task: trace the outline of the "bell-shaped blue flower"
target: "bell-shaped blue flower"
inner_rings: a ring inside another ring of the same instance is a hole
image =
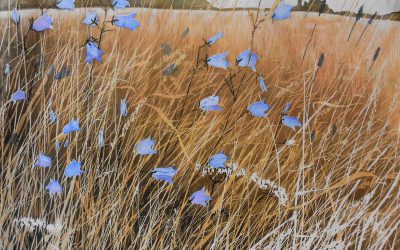
[[[284,107],[284,108],[283,112],[285,113],[289,113],[288,112],[291,108],[292,104],[291,106],[291,103],[286,103]]]
[[[296,125],[297,127],[301,127],[302,125],[300,121],[299,121],[297,117],[285,116],[283,116],[282,121],[283,124],[288,127],[294,130],[295,130]]]
[[[223,53],[217,54],[210,57],[206,59],[206,63],[210,66],[216,67],[218,68],[222,68],[226,70],[230,65],[230,64],[227,60],[228,51]]]
[[[130,7],[130,3],[128,1],[124,0],[114,0],[112,3],[112,7],[115,9],[122,9],[128,7]]]
[[[115,26],[129,29],[133,31],[140,26],[139,22],[135,19],[136,13],[134,12],[127,15],[118,15],[113,18],[112,22]]]
[[[213,168],[224,168],[226,161],[230,158],[226,155],[225,155],[224,151],[222,151],[210,157],[208,161],[209,166],[211,166]]]
[[[70,70],[67,68],[63,68],[61,71],[56,73],[54,77],[55,80],[61,80],[61,79],[66,77],[70,74]]]
[[[204,187],[202,189],[195,192],[190,196],[189,200],[190,200],[192,204],[195,204],[203,206],[207,206],[207,202],[211,200],[211,198],[206,191]]]
[[[256,102],[252,104],[248,107],[248,111],[250,112],[252,116],[259,117],[265,117],[267,116],[266,112],[270,109],[270,107],[268,104],[267,105],[263,99],[262,101]]]
[[[25,91],[19,90],[15,92],[11,95],[11,100],[14,102],[27,100]]]
[[[283,20],[289,18],[291,15],[292,6],[288,4],[285,4],[282,0],[282,2],[278,4],[278,5],[274,11],[272,15],[272,19],[277,20]]]
[[[34,21],[32,25],[32,29],[38,32],[41,32],[46,30],[53,29],[52,22],[53,22],[53,18],[49,17],[46,12],[43,15],[39,17]]]
[[[173,184],[173,179],[178,170],[171,166],[164,168],[155,168],[152,172],[152,177],[155,179],[159,180],[163,180],[171,184]]]
[[[266,84],[265,83],[265,79],[261,76],[259,76],[258,79],[260,87],[263,92],[267,92],[268,88]]]
[[[224,33],[222,32],[217,33],[215,36],[214,36],[210,38],[209,39],[207,42],[208,45],[212,45],[213,44],[221,38],[222,38],[222,37]]]
[[[122,117],[126,117],[128,114],[127,104],[126,99],[121,99],[120,104],[120,114]]]
[[[256,64],[259,59],[259,58],[253,51],[252,53],[250,49],[247,49],[239,54],[236,60],[237,60],[237,62],[238,66],[245,67],[249,67],[254,71],[256,71]]]
[[[139,155],[152,155],[157,153],[157,151],[153,149],[153,145],[154,146],[156,142],[149,137],[145,139],[144,139],[134,146],[134,151]]]
[[[63,131],[64,134],[68,134],[75,131],[79,131],[80,129],[79,125],[79,121],[72,119],[69,123],[64,126]]]
[[[96,60],[101,63],[103,61],[102,59],[102,55],[106,53],[98,47],[100,46],[95,42],[93,41],[89,41],[86,45],[86,57],[85,62],[90,64],[91,63],[95,60]]]
[[[99,129],[98,138],[98,143],[100,148],[103,148],[105,144],[104,137],[104,131],[102,128],[100,131]]]
[[[53,179],[51,179],[49,183],[46,187],[46,188],[51,196],[52,195],[58,194],[62,192],[62,188],[61,184],[57,181]]]
[[[204,98],[200,101],[200,109],[204,111],[221,111],[222,109],[219,105],[220,97],[218,96],[213,96],[215,95]]]
[[[46,168],[51,166],[52,162],[51,158],[47,156],[42,153],[40,153],[37,160],[35,164],[36,167],[42,167]]]
[[[82,23],[89,26],[90,27],[94,27],[98,25],[99,21],[99,17],[98,17],[96,12],[87,11],[86,15]]]
[[[12,12],[12,13],[11,17],[13,22],[18,25],[20,22],[20,16],[16,9],[14,8]]]
[[[59,9],[63,9],[74,10],[75,8],[75,0],[60,0],[56,5]]]
[[[51,124],[55,123],[57,119],[56,116],[55,112],[52,110],[50,110],[50,122]]]
[[[81,170],[81,162],[77,162],[76,160],[72,160],[72,161],[66,168],[64,173],[66,177],[71,177],[78,176],[82,173],[85,172]]]
[[[54,72],[55,68],[54,64],[52,64],[49,68],[47,72],[47,76],[50,77],[50,75]]]

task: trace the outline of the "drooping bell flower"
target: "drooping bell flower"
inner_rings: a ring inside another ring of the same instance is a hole
[[[200,109],[204,111],[221,111],[222,109],[219,105],[220,97],[218,96],[213,95],[202,99],[200,102]]]
[[[192,204],[195,204],[203,206],[207,206],[207,202],[211,200],[211,198],[207,192],[206,191],[204,187],[203,188],[195,192],[190,196],[189,200],[190,200]]]
[[[214,155],[209,158],[208,163],[212,168],[224,168],[226,161],[230,158],[223,152],[225,151],[222,151]]]
[[[131,30],[133,31],[141,25],[139,23],[135,18],[137,14],[134,12],[126,15],[118,15],[113,18],[112,23],[114,25],[118,27],[126,28]]]
[[[256,102],[252,104],[248,107],[248,111],[250,112],[252,116],[259,117],[265,117],[267,116],[266,112],[270,109],[270,107],[268,104],[267,105],[263,99],[262,101],[258,102]]]
[[[283,124],[288,127],[294,130],[295,130],[296,125],[297,127],[301,127],[302,125],[300,121],[299,121],[297,117],[283,116],[282,121]]]
[[[86,45],[86,57],[85,62],[90,64],[95,60],[101,63],[103,61],[102,56],[105,52],[99,48],[99,44],[93,41],[89,41]]]
[[[217,54],[210,57],[206,59],[206,63],[210,66],[216,67],[218,68],[222,68],[226,70],[230,65],[230,64],[227,60],[228,51],[223,53]]]
[[[53,18],[48,16],[47,13],[44,13],[43,15],[39,17],[34,21],[32,25],[32,29],[38,32],[41,32],[46,30],[53,29],[52,22],[53,24]]]
[[[134,150],[138,155],[152,155],[157,153],[157,151],[152,147],[154,146],[156,142],[149,137],[141,141],[137,144],[135,145]]]

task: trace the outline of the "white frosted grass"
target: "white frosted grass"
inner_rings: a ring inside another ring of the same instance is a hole
[[[238,163],[227,163],[227,167],[221,168],[216,169],[208,166],[203,166],[199,163],[196,163],[195,166],[196,170],[201,171],[201,176],[208,176],[216,174],[224,174],[227,178],[235,176],[238,177],[246,177],[249,179],[261,189],[263,190],[267,190],[271,191],[282,205],[287,205],[289,201],[288,195],[286,189],[280,186],[272,180],[264,179],[259,177],[258,173],[255,172],[250,175],[248,173],[244,168],[239,168]],[[315,192],[319,190],[312,190],[308,192]]]
[[[265,179],[260,178],[257,173],[253,173],[251,177],[251,180],[261,189],[266,189],[272,191],[273,194],[278,198],[279,202],[283,205],[287,205],[287,204],[289,200],[286,190],[286,189],[280,186],[271,180]]]
[[[55,236],[59,236],[60,235],[63,228],[63,227],[62,223],[60,219],[56,219],[55,223],[48,223],[46,220],[42,219],[37,219],[29,217],[23,217],[18,219],[14,219],[14,222],[19,228],[28,230],[28,231],[32,232],[35,230],[39,230],[44,232]]]

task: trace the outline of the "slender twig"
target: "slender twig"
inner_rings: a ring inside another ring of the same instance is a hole
[[[313,29],[309,40],[307,44],[304,52],[303,55],[301,63],[303,63],[304,60],[310,45],[315,31],[316,29],[316,24],[314,24],[314,28]]]
[[[181,124],[182,118],[184,115],[185,106],[189,95],[192,84],[193,83],[196,72],[198,71],[200,67],[200,63],[201,59],[200,58],[201,50],[208,45],[207,40],[203,45],[199,46],[197,50],[197,54],[195,66],[192,69],[192,73],[189,79],[189,82],[185,92],[185,96],[182,104],[180,108],[180,112],[178,117],[175,117],[175,120],[177,120],[176,129],[178,129],[179,128]],[[165,154],[164,155],[162,159],[161,162],[163,164],[166,158],[169,153]],[[165,151],[166,149],[167,153],[170,147],[170,141],[169,139]],[[175,148],[178,143],[177,140],[172,148]],[[175,113],[176,115],[179,113]],[[207,59],[203,60],[206,61],[206,60]]]

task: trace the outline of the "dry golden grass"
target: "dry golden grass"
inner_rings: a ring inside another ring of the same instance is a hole
[[[252,19],[248,12],[163,11],[139,9],[137,18],[142,25],[134,32],[109,26],[113,30],[105,33],[100,47],[106,51],[103,64],[85,65],[85,40],[91,35],[98,38],[99,29],[90,29],[81,24],[82,13],[49,11],[55,19],[54,30],[39,34],[30,32],[27,37],[30,52],[24,57],[16,46],[27,28],[27,15],[19,32],[9,20],[2,19],[2,63],[10,61],[14,72],[3,80],[1,111],[1,196],[0,202],[1,248],[59,248],[210,249],[260,249],[339,249],[343,248],[372,249],[395,248],[399,246],[399,180],[398,127],[399,37],[399,24],[378,23],[369,27],[359,46],[355,46],[364,24],[358,24],[350,42],[345,42],[353,20],[334,16],[314,17],[299,13],[289,20],[276,22],[267,19],[254,34],[254,51],[261,56],[256,70],[264,76],[270,88],[266,94],[261,92],[253,71],[232,67],[235,99],[224,81],[229,75],[228,71],[202,66],[193,73],[198,48],[203,40],[222,30],[225,36],[206,51],[208,56],[228,50],[231,63],[239,52],[251,47]],[[237,176],[211,175],[202,176],[196,165],[206,166],[208,158],[223,149],[230,157],[229,162],[246,171],[245,176]],[[23,217],[42,219],[49,223],[60,222],[64,227],[60,234],[51,235],[48,231],[37,229],[31,232],[16,225],[15,220]],[[55,139],[62,139],[62,127],[72,118],[80,119],[81,130],[67,137],[72,143],[56,154]],[[152,179],[150,171],[155,167],[171,165],[180,168],[172,186]],[[295,132],[285,127],[277,129],[285,102],[291,102],[293,107],[289,114],[300,118],[304,126]],[[216,92],[221,96],[222,112],[205,113],[198,110],[199,100]],[[157,155],[141,157],[134,154],[133,145],[149,136],[156,140]],[[246,112],[247,106],[261,98],[273,107],[268,118],[254,118]],[[253,180],[253,173],[264,179],[274,181],[289,197],[285,204],[270,188],[262,190]],[[213,198],[206,208],[190,204],[189,196],[204,185]],[[63,176],[65,166],[73,159],[82,161],[85,174],[69,180]],[[44,188],[51,177],[62,181],[63,194],[51,198]],[[56,81],[45,74],[53,63],[58,73],[65,65],[72,71],[69,77]],[[42,152],[51,156],[54,164],[50,169],[33,168],[37,155]],[[8,98],[19,87],[31,93],[27,102],[13,104]],[[119,114],[120,98],[127,98],[130,116],[122,119]],[[106,147],[101,150],[96,144],[99,129],[105,129]],[[162,76],[162,70],[172,63],[176,63],[179,69],[171,76]],[[174,51],[168,56],[161,52],[160,45],[166,41]],[[50,109],[59,112],[56,125],[49,124]],[[377,46],[382,48],[379,58],[368,73]],[[12,132],[20,135],[20,142],[8,143]],[[316,64],[321,53],[325,55],[324,65],[318,70]],[[182,39],[181,34],[186,27],[191,28],[188,37]],[[286,139],[293,139],[296,145],[281,144]],[[35,70],[31,62],[39,63]]]

